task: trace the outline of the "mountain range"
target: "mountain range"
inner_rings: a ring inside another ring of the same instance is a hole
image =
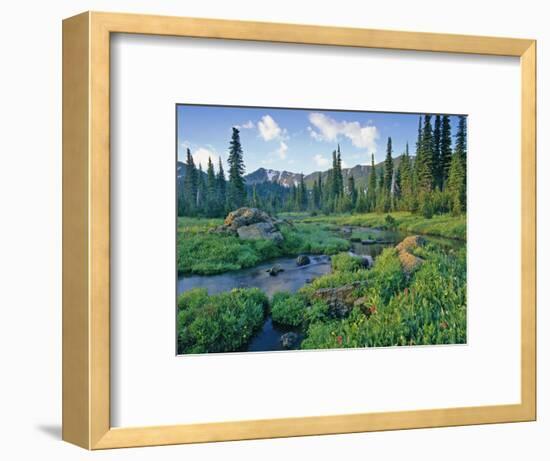
[[[270,169],[260,168],[253,172],[244,176],[247,185],[261,184],[267,182],[275,183],[287,187],[299,184],[301,174],[284,170],[282,171]],[[370,165],[359,165],[349,168],[342,168],[342,174],[345,183],[350,175],[353,175],[355,182],[358,187],[365,187],[372,168]],[[329,170],[324,171],[316,171],[304,176],[304,181],[309,188],[313,187],[313,183],[321,173],[322,180],[325,181]],[[401,160],[402,156],[393,158],[394,168],[397,168]],[[382,167],[385,162],[380,162],[374,166],[378,169]]]
[[[244,176],[247,185],[251,186],[256,184],[271,183],[280,185],[286,187],[299,184],[301,173],[297,173],[284,170],[283,171],[268,169],[262,167],[249,174]],[[368,177],[372,168],[370,165],[359,165],[349,168],[342,168],[342,173],[345,184],[349,175],[353,175],[357,187],[366,187]],[[329,170],[317,171],[304,176],[304,181],[307,187],[312,188],[314,180],[317,180],[319,174],[321,174],[322,180],[325,181]],[[179,161],[177,163],[177,175],[178,181],[181,181],[185,175],[186,169],[186,164]],[[401,160],[402,156],[393,158],[394,168],[397,168]],[[383,166],[384,162],[381,162],[375,165],[377,171]],[[410,158],[414,161],[414,156]],[[206,172],[202,174],[206,177]]]

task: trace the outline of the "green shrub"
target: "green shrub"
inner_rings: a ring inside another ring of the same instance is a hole
[[[303,322],[306,309],[306,304],[303,298],[298,294],[291,294],[287,292],[278,292],[273,297],[271,311],[273,321],[279,324],[289,326],[299,326]]]
[[[423,217],[427,219],[431,219],[433,217],[434,213],[434,205],[433,203],[431,194],[422,193],[420,196],[420,211]]]
[[[303,294],[308,299],[316,290],[326,288],[334,288],[350,284],[356,282],[363,282],[367,283],[369,270],[364,269],[360,269],[352,272],[344,271],[339,271],[327,274],[317,278],[311,283],[306,285],[300,289],[299,293]],[[358,290],[358,295],[362,294],[361,287]]]
[[[231,352],[241,350],[263,323],[268,304],[268,299],[262,291],[255,288],[249,289],[235,289],[229,292],[213,295],[208,295],[205,289],[194,289],[181,295],[178,300],[177,330],[178,334],[178,353]]]
[[[323,302],[325,301],[315,300],[306,310],[304,316],[304,320],[306,324],[309,324],[323,322],[330,320],[330,309],[327,303]]]
[[[386,249],[378,256],[372,269],[367,272],[369,292],[375,292],[386,302],[399,291],[400,291],[406,286],[406,278],[397,254],[397,251],[393,248]]]
[[[331,260],[331,264],[333,271],[345,271],[347,272],[356,271],[363,268],[363,262],[362,258],[357,256],[353,256],[347,253],[342,253],[332,256]]]

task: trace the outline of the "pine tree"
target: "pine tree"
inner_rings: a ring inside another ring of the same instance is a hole
[[[447,188],[451,198],[451,209],[454,215],[466,211],[466,191],[467,145],[466,116],[459,116],[458,127],[456,135],[455,150],[453,154],[449,171],[448,188]]]
[[[376,170],[374,159],[374,154],[371,154],[371,168],[368,179],[368,184],[367,188],[366,199],[368,211],[374,211],[376,204],[377,175]]]
[[[416,146],[416,159],[418,160],[419,157],[422,149],[422,118],[421,116],[419,117],[418,128]]]
[[[440,166],[441,182],[443,186],[445,185],[448,180],[452,157],[452,142],[451,129],[450,118],[447,114],[442,117],[441,139],[440,144]]]
[[[232,209],[235,209],[243,206],[246,198],[245,181],[243,176],[245,170],[243,158],[243,152],[240,140],[239,130],[233,126],[232,133],[232,137],[230,143],[228,160],[229,168],[228,199],[229,204]]]
[[[354,208],[356,204],[357,198],[357,190],[355,186],[355,182],[354,178],[352,174],[350,174],[348,178],[347,191],[351,203],[351,207]]]
[[[332,185],[332,198],[336,198],[339,195],[340,189],[339,181],[340,177],[338,169],[338,162],[337,151],[333,151],[333,163],[331,179],[332,181],[331,187]]]
[[[298,201],[298,192],[297,188],[295,184],[292,184],[291,189],[290,187],[289,207],[288,206],[289,211],[298,211],[298,205],[297,207]]]
[[[457,133],[456,136],[455,153],[459,155],[460,160],[462,161],[463,167],[464,172],[466,172],[467,148],[467,141],[466,120],[466,116],[459,116]]]
[[[201,213],[201,214],[205,212],[206,208],[207,190],[207,186],[204,173],[201,165],[199,162],[198,177],[198,187],[196,205],[197,211]]]
[[[418,187],[419,192],[431,192],[434,186],[433,165],[433,139],[431,121],[431,115],[425,115],[420,145],[420,149],[417,153],[415,170]]]
[[[385,212],[389,210],[389,194],[388,189],[385,182],[385,168],[383,165],[378,179],[379,180],[377,190],[377,203],[376,207],[379,212]]]
[[[341,195],[342,194],[344,189],[343,184],[342,164],[340,148],[340,146],[338,143],[337,150],[337,154],[336,171],[335,175],[337,182],[337,195]]]
[[[369,206],[366,193],[363,189],[361,189],[358,194],[357,203],[356,201],[355,211],[358,213],[364,213],[369,211]]]
[[[466,210],[466,199],[465,176],[465,172],[463,162],[460,155],[456,150],[452,157],[447,188],[451,199],[451,209],[453,214],[457,215]]]
[[[219,157],[219,161],[218,172],[216,177],[217,187],[217,199],[219,206],[219,211],[222,216],[226,213],[226,199],[227,201],[226,192],[226,182],[221,157]]]
[[[398,170],[400,174],[400,186],[401,196],[403,208],[407,209],[410,205],[413,194],[413,185],[412,168],[409,151],[409,146],[407,141],[405,152],[402,157]]]
[[[392,196],[393,208],[395,208],[401,197],[402,188],[402,184],[401,171],[398,167],[394,175],[394,179],[392,189]]]
[[[185,214],[192,217],[196,211],[196,206],[198,187],[198,179],[197,172],[190,149],[188,147],[186,154],[186,171],[183,183],[183,195]]]
[[[386,155],[384,166],[384,185],[388,193],[391,193],[392,184],[393,180],[393,170],[392,147],[392,141],[391,137],[388,137]]]
[[[443,186],[442,168],[441,159],[441,116],[437,115],[435,119],[433,135],[433,147],[432,158],[433,166],[434,186],[441,190],[442,190]]]
[[[318,205],[318,187],[317,180],[314,180],[312,189],[311,200],[309,207],[310,210],[314,210],[317,209]]]
[[[323,194],[322,177],[321,173],[319,173],[317,183],[318,195],[318,199],[316,205],[317,209],[322,209],[323,203]]]
[[[252,192],[251,203],[252,207],[256,208],[260,208],[261,206],[260,198],[259,197],[257,193],[256,184],[255,185],[254,183]]]
[[[213,164],[209,156],[208,163],[207,171],[206,192],[206,212],[207,216],[212,217],[216,217],[219,213],[219,204],[217,190],[217,182],[214,170]]]
[[[300,175],[300,180],[298,188],[298,207],[300,211],[303,211],[307,209],[307,205],[308,199],[307,191],[304,180],[304,176],[302,172]]]

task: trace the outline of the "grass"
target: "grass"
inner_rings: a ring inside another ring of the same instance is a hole
[[[343,225],[373,227],[384,229],[396,229],[405,232],[436,236],[462,240],[466,240],[466,215],[454,216],[449,214],[441,215],[434,215],[430,220],[421,215],[408,212],[393,212],[387,213],[345,214],[340,215],[318,216],[301,218],[303,223],[321,223],[337,225]],[[389,214],[394,219],[394,223],[386,219]]]
[[[233,235],[207,232],[212,228],[220,224],[222,220],[179,218],[177,238],[177,266],[179,274],[190,274],[211,275],[254,266],[264,261],[283,256],[294,256],[302,253],[317,254],[334,254],[348,249],[350,245],[348,241],[336,236],[324,226],[302,223],[298,223],[294,226],[286,225],[281,225],[281,231],[284,237],[284,242],[280,244],[269,240],[242,240]]]

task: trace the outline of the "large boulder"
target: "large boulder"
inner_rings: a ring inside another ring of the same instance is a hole
[[[283,237],[281,233],[274,224],[267,222],[258,222],[258,223],[242,226],[237,228],[237,234],[241,239],[246,240],[258,240],[262,239],[273,240],[277,242],[283,242]]]
[[[332,288],[323,288],[315,291],[311,297],[315,300],[320,300],[326,302],[329,307],[329,314],[333,317],[338,318],[342,318],[348,315],[353,308],[356,299],[355,290],[361,286],[362,286],[363,282],[358,281],[343,286]]]
[[[215,232],[229,232],[235,234],[240,238],[244,240],[259,240],[263,239],[272,240],[279,242],[283,242],[283,236],[277,226],[277,221],[265,212],[257,208],[243,207],[229,213],[224,221],[223,225],[215,229]]]
[[[426,242],[424,237],[417,235],[407,237],[396,246],[397,252],[405,251],[409,252],[414,249],[423,246]]]
[[[426,241],[422,236],[415,235],[407,237],[401,242],[396,247],[403,271],[408,275],[412,274],[419,266],[423,264],[424,260],[410,252],[413,250],[424,245]]]
[[[274,276],[279,275],[277,274],[284,271],[284,269],[278,264],[276,264],[270,268],[265,271],[268,272],[270,276]]]
[[[298,334],[294,332],[290,332],[283,334],[280,338],[281,345],[283,348],[288,350],[297,348],[298,347],[300,338]]]
[[[234,211],[230,212],[224,221],[224,226],[229,227],[235,230],[243,226],[259,223],[273,223],[274,221],[267,213],[257,208],[242,207]]]
[[[298,266],[304,266],[310,264],[311,261],[310,260],[309,256],[305,255],[299,255],[296,260],[297,267]]]
[[[368,269],[369,268],[373,267],[374,263],[374,260],[372,256],[370,255],[358,255],[361,259],[361,263],[363,267]]]

